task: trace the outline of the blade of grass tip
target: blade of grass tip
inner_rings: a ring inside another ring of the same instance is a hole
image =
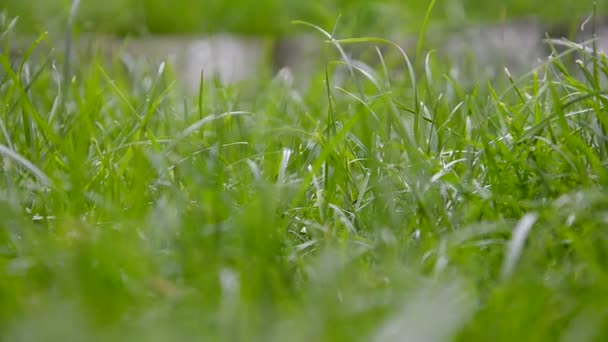
[[[64,72],[63,76],[64,86],[62,89],[64,90],[63,98],[64,102],[67,100],[65,96],[67,93],[69,87],[67,85],[71,77],[71,69],[70,71],[71,63],[72,46],[73,32],[73,26],[78,10],[80,4],[80,0],[73,0],[71,6],[65,33],[64,62]]]
[[[156,90],[162,82],[164,70],[166,65],[165,61],[161,61],[157,70],[157,72],[150,87],[148,91],[147,91],[145,104],[141,107],[140,114],[140,127],[144,130],[151,116],[159,103],[152,102],[151,99],[155,97]],[[156,97],[156,101],[162,100],[164,94],[162,94]],[[166,88],[164,89],[163,93],[165,93],[172,87],[172,83]]]
[[[379,83],[378,78],[373,68],[362,62],[358,61],[354,61],[353,66],[352,64],[353,69],[357,71],[373,84],[377,90],[381,91],[383,90]],[[341,65],[345,65],[345,63],[340,61],[335,62],[331,62],[330,64]]]
[[[426,32],[426,30],[430,21],[430,17],[436,0],[432,0],[427,8],[424,19],[419,36],[416,53],[416,61],[419,61],[423,46]],[[420,145],[420,115],[418,99],[418,93],[416,83],[413,83],[414,94],[415,104],[415,109],[416,113],[414,119],[414,133],[415,141]]]
[[[296,20],[291,22],[293,24],[300,25],[304,25],[313,28],[323,34],[327,39],[327,43],[335,46],[339,53],[341,57],[344,61],[351,76],[355,82],[358,91],[363,99],[364,95],[363,89],[352,66],[350,59],[340,44],[341,40],[335,39],[335,32],[330,33],[326,31],[322,28],[316,25],[303,21]],[[334,27],[334,32],[340,18],[339,16]]]
[[[415,75],[413,65],[410,60],[403,48],[394,42],[387,39],[375,37],[359,37],[357,38],[347,38],[335,40],[338,44],[351,44],[370,43],[374,43],[385,44],[393,47],[397,49],[402,56],[406,64],[408,72],[410,72],[410,79],[412,80],[412,84],[415,85]]]
[[[325,88],[328,102],[327,125],[326,137],[325,138],[328,145],[331,140],[333,135],[335,135],[335,124],[334,126],[335,111],[330,84],[329,69],[329,61],[326,59],[325,68]],[[319,31],[328,38],[328,45],[332,44],[334,40],[333,38],[335,33],[340,16],[338,16],[335,24],[332,33],[327,32],[320,27],[312,24],[306,25]],[[324,183],[323,185],[325,194],[329,193],[330,180],[329,173],[331,166],[329,163],[331,159],[330,157],[324,164]],[[345,61],[348,69],[352,74],[352,67],[346,58]],[[326,208],[321,205],[319,209],[322,216]],[[308,24],[305,22],[296,22],[296,24]],[[338,44],[338,50],[341,52]]]
[[[523,94],[519,88],[519,87],[512,76],[508,68],[504,66],[504,71],[513,89],[516,93],[516,94],[522,103],[522,104],[526,109],[529,115],[534,116],[534,114],[532,110],[529,106],[528,102]]]
[[[403,58],[406,65],[413,91],[414,91],[414,107],[413,111],[416,121],[420,108],[420,104],[418,100],[419,95],[418,93],[417,82],[415,72],[412,64],[409,58],[403,48],[397,44],[389,40],[381,38],[371,37],[361,37],[357,38],[349,38],[336,40],[338,44],[349,44],[370,43],[370,42],[389,45],[397,49]],[[416,129],[415,134],[416,142],[418,142],[417,135],[418,133]]]
[[[496,116],[500,119],[500,127],[496,128],[499,128],[503,134],[510,133],[514,129],[518,135],[520,133],[519,128],[514,126],[508,125],[511,121],[512,115],[505,104],[501,100],[501,99],[496,92],[493,86],[492,86],[489,81],[487,85],[491,100],[488,106],[494,106],[497,111],[500,115]],[[511,129],[508,128],[511,127]]]
[[[339,23],[341,18],[341,14],[338,14],[338,15],[335,22],[334,21],[334,26],[332,27],[331,38],[332,36],[332,40],[335,36],[337,29]]]
[[[369,103],[364,101],[364,100],[357,97],[356,95],[341,87],[337,87],[337,91],[338,90],[344,93],[355,100],[357,102],[361,104],[364,108],[368,110],[371,115],[377,120],[379,120],[378,116],[375,111],[371,108]]]
[[[44,186],[49,186],[52,184],[50,178],[40,169],[31,162],[13,150],[9,148],[4,145],[0,144],[0,154],[7,158],[11,159],[19,164],[27,170],[42,182]]]
[[[18,21],[19,17],[16,17],[12,19],[7,26],[7,27],[0,35],[0,41],[1,41],[13,30],[16,25]]]
[[[439,148],[441,139],[437,130],[439,117],[439,107],[443,99],[443,93],[440,93],[436,98],[436,99],[432,112],[428,112],[427,117],[423,117],[426,121],[430,123],[428,135],[427,154],[431,155],[430,154],[432,146],[433,138],[434,136],[437,140],[437,145],[435,146]]]
[[[172,81],[156,98],[155,100],[149,103],[149,106],[145,115],[141,121],[141,129],[144,130],[147,128],[147,125],[153,114],[156,110],[164,98],[168,95],[176,81]],[[158,72],[158,78],[159,80],[162,76],[165,64],[166,63],[162,62]],[[154,90],[149,90],[151,94]]]
[[[31,148],[34,141],[34,133],[33,128],[35,123],[41,132],[45,142],[49,145],[49,140],[56,141],[57,136],[50,126],[48,125],[46,121],[41,118],[27,94],[27,91],[21,82],[19,77],[12,68],[8,59],[8,57],[0,54],[0,64],[5,70],[7,74],[17,86],[17,90],[19,91],[19,98],[18,102],[23,105],[22,113],[23,117],[22,119],[25,132],[26,144]]]
[[[597,42],[598,39],[597,34],[596,20],[597,14],[597,1],[594,0],[592,10],[592,44],[593,56],[592,54],[594,80],[593,85],[596,92],[600,92],[599,62],[599,58]]]
[[[465,105],[465,100],[463,100],[456,104],[451,110],[447,117],[441,124],[441,125],[437,127],[437,132],[443,132],[451,121],[452,121],[457,112]]]
[[[8,110],[8,113],[12,113],[21,101],[23,96],[27,94],[33,85],[36,80],[41,76],[43,72],[46,68],[53,60],[52,51],[51,51],[45,60],[34,74],[30,81],[23,87],[24,92],[19,95],[16,101],[12,104]],[[7,142],[12,149],[12,144],[8,141]],[[8,72],[7,75],[8,78]]]
[[[102,67],[103,66],[98,65],[98,68],[101,73],[103,77],[110,86],[116,93],[119,97],[127,105],[129,109],[140,121],[141,123],[142,119],[141,117],[140,117],[138,112],[133,106],[128,99],[124,92],[121,91],[116,84],[116,83],[105,71]]]
[[[16,74],[19,80],[19,87],[23,90],[20,95],[18,99],[12,107],[10,111],[11,113],[15,106],[20,103],[23,96],[27,96],[27,93],[29,89],[29,86],[24,86],[21,77],[23,73],[23,69],[26,63],[30,58],[36,48],[44,39],[48,34],[48,32],[44,32],[30,45],[22,59],[21,63],[17,69]],[[30,119],[27,111],[22,111],[23,119],[23,126],[27,145],[31,147],[34,142],[34,128],[33,124]],[[30,85],[34,80],[30,80]]]
[[[203,112],[204,104],[204,69],[201,69],[200,76],[199,90],[198,99],[198,108],[199,120],[202,120],[204,116]]]
[[[577,49],[567,45],[567,51],[560,53],[557,52],[556,46],[562,45],[561,40],[550,38],[547,32],[544,41],[549,47],[551,54],[549,59],[544,63],[546,69],[550,66],[554,66],[558,71],[564,75],[568,75],[569,73],[565,66],[563,64],[563,59],[569,54],[570,54]]]
[[[308,167],[308,172],[302,181],[300,186],[297,192],[293,198],[290,205],[291,208],[295,208],[305,195],[310,183],[315,179],[315,174],[320,171],[323,166],[329,158],[338,144],[343,141],[343,140],[359,120],[359,116],[351,116],[344,124],[339,131],[338,130],[331,140],[327,142],[327,145],[323,147],[319,156],[315,160],[313,164]]]
[[[235,111],[231,112],[227,112],[217,115],[209,115],[202,119],[197,121],[189,126],[181,132],[165,150],[164,153],[166,154],[168,153],[183,140],[194,132],[199,129],[206,124],[210,122],[231,116],[248,115],[254,115],[254,113],[245,111]]]
[[[282,155],[279,166],[277,181],[278,184],[282,184],[285,183],[285,179],[287,168],[288,167],[290,158],[293,152],[291,149],[287,148],[283,148],[282,153]]]
[[[314,188],[316,192],[316,206],[318,210],[320,222],[325,222],[326,214],[326,205],[325,192],[323,191],[319,181],[315,175],[312,165],[308,165],[308,171],[307,175],[309,175],[306,180],[301,187],[303,189],[308,189],[308,184],[311,183]],[[294,201],[291,207],[294,208],[294,204],[296,203],[294,198]]]
[[[33,52],[44,39],[48,36],[48,32],[43,32],[30,46],[27,50],[23,57],[17,72],[20,77],[23,71],[23,68],[28,60],[29,60]]]
[[[390,77],[388,72],[388,68],[386,64],[384,56],[381,50],[378,46],[375,46],[375,51],[378,57],[378,59],[382,68],[382,71],[385,78],[385,86],[388,90],[390,87]]]
[[[430,94],[434,95],[435,91],[434,92],[435,89],[433,80],[432,75],[432,68],[430,64],[431,60],[431,56],[434,51],[433,49],[426,54],[425,61],[425,72],[427,79],[429,91],[433,92]]]
[[[526,213],[518,222],[512,234],[512,236],[507,246],[506,254],[503,263],[501,271],[501,275],[503,279],[507,279],[512,275],[517,262],[519,260],[526,240],[532,227],[536,222],[538,218],[538,213]]]
[[[331,140],[333,135],[335,135],[334,129],[335,131],[334,119],[335,115],[330,85],[329,70],[328,66],[326,63],[325,71],[325,75],[326,91],[328,99],[328,105],[327,128],[326,139],[327,145]],[[330,157],[328,161],[324,165],[324,189],[326,194],[329,190],[330,179],[329,175],[330,167],[329,162],[331,159]]]
[[[9,148],[13,149],[14,147],[11,139],[5,124],[4,123],[4,119],[3,121],[1,117],[0,120],[0,130],[2,133],[4,137],[5,142],[8,146]]]
[[[597,41],[598,41],[596,21],[597,17],[597,1],[593,1],[592,24],[592,34],[593,62],[593,86],[596,94],[597,103],[601,103],[606,104],[605,100],[600,94],[601,90],[600,67],[600,54],[598,51]],[[602,135],[606,136],[608,128],[604,122],[599,117],[603,115],[596,115],[596,116],[600,122],[600,126]],[[606,144],[602,144],[602,150],[604,150]],[[598,114],[601,111],[597,111]]]
[[[337,28],[342,16],[338,15],[332,29],[331,36],[331,41],[336,48],[339,52],[341,56],[344,60],[346,64],[350,74],[354,81],[358,91],[361,97],[365,99],[363,88],[359,79],[354,71],[351,60],[341,46],[335,40]]]
[[[391,93],[391,86],[390,77],[386,63],[382,52],[378,46],[376,46],[375,49],[382,67],[384,78],[384,87],[383,92],[387,93]],[[385,120],[385,131],[387,136],[390,136],[391,126],[391,120]]]
[[[162,93],[151,103],[149,108],[142,122],[137,124],[140,128],[142,133],[147,132],[151,140],[154,135],[151,130],[149,130],[147,126],[149,121],[154,113],[157,112],[157,109],[161,103],[169,93],[173,87],[176,81],[172,81]],[[127,139],[131,137],[127,136]]]
[[[432,0],[427,8],[422,26],[420,30],[416,53],[416,60],[419,60],[419,58],[421,54],[424,42],[426,31],[428,27],[428,25],[430,21],[430,17],[436,1]]]

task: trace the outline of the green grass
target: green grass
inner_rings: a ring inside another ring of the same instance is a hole
[[[117,34],[173,33],[232,32],[248,34],[281,35],[292,33],[296,28],[289,24],[293,20],[303,20],[316,23],[326,27],[333,27],[339,14],[343,16],[340,25],[342,33],[362,35],[417,31],[421,26],[429,1],[412,1],[390,0],[373,1],[355,0],[304,1],[290,0],[239,0],[235,1],[217,0],[106,0],[102,2],[90,1],[81,1],[81,10],[77,19],[78,29],[85,31],[100,31]],[[474,22],[495,22],[534,14],[549,23],[569,24],[575,20],[587,16],[593,1],[553,0],[550,6],[546,6],[546,1],[533,0],[483,1],[477,0],[437,0],[432,21],[437,25],[457,26]],[[38,33],[48,30],[63,32],[72,1],[62,0],[4,0],[0,5],[0,10],[7,10],[11,16],[21,16],[20,30]],[[605,14],[608,9],[600,1],[599,12]]]
[[[65,83],[62,57],[11,59],[7,53],[7,34],[0,33],[0,163],[0,333],[5,341],[167,341],[171,340],[250,341],[435,341],[447,340],[598,341],[607,339],[608,238],[607,99],[604,80],[608,73],[607,59],[584,56],[592,68],[574,71],[557,60],[504,87],[485,85],[465,90],[447,76],[442,61],[420,59],[399,77],[390,80],[381,69],[365,74],[356,69],[342,84],[333,79],[334,70],[346,67],[333,63],[313,77],[310,89],[300,92],[263,75],[255,82],[224,87],[213,82],[205,83],[199,98],[183,97],[174,88],[170,68],[141,68],[128,75],[121,67],[93,59],[72,67]],[[373,45],[380,42],[365,39],[340,42]]]

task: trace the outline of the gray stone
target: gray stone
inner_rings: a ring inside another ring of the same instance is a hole
[[[436,50],[439,59],[448,61],[451,67],[450,76],[461,83],[468,84],[474,81],[495,79],[499,77],[506,78],[505,67],[514,78],[516,78],[538,66],[548,55],[543,39],[545,35],[545,27],[532,18],[511,23],[473,27],[467,27],[460,30],[454,30],[448,33],[433,33],[427,39],[426,48]]]
[[[90,56],[90,52],[100,51],[105,56],[121,56],[127,66],[145,62],[156,66],[164,61],[173,65],[180,85],[187,92],[193,94],[197,92],[202,70],[206,79],[217,76],[220,81],[227,84],[258,77],[263,68],[270,69],[300,89],[308,84],[311,74],[322,70],[326,61],[341,58],[334,47],[328,49],[323,37],[316,35],[302,35],[278,39],[271,47],[268,39],[221,34],[208,37],[192,36],[154,36],[126,40],[100,36],[83,36],[74,43],[75,56]],[[532,18],[504,24],[469,27],[458,30],[435,30],[427,33],[423,51],[436,50],[437,58],[448,61],[452,67],[449,74],[457,80],[465,83],[504,76],[504,67],[508,68],[514,76],[527,72],[546,59],[551,52],[544,40],[548,29]],[[344,46],[349,58],[358,59],[373,65],[379,63],[374,43]],[[399,43],[413,61],[418,37],[410,35],[386,34],[397,38],[393,40]],[[608,51],[608,23],[602,22],[596,28],[598,50]],[[12,41],[12,54],[18,55],[27,49],[36,37],[23,37]],[[383,55],[397,57],[397,64],[405,68],[401,58],[393,47],[379,44]],[[60,39],[50,40],[53,44],[45,42],[36,50],[48,51],[52,46],[61,53],[64,44]],[[586,31],[577,33],[576,42],[590,39],[589,24]]]
[[[172,64],[177,74],[178,80],[182,87],[189,93],[197,93],[202,74],[207,81],[217,76],[222,83],[227,84],[254,78],[265,62],[265,41],[261,39],[222,34],[209,37],[154,37],[130,40],[124,44],[123,54],[127,54],[133,61],[144,58],[149,62],[158,63],[165,61]],[[111,45],[122,44],[118,41],[114,41]]]
[[[313,35],[305,35],[301,35],[285,38],[281,38],[276,41],[273,50],[273,66],[275,71],[285,73],[287,69],[292,75],[295,86],[301,89],[307,86],[310,80],[311,71],[318,70],[322,65],[324,58],[324,43],[321,37]]]
[[[222,82],[227,84],[254,78],[265,62],[265,45],[262,39],[236,37],[227,35],[222,35],[204,39],[199,39],[191,41],[186,48],[186,54],[181,68],[182,80],[187,89],[192,90],[198,89],[200,78],[200,70],[203,70],[205,77],[209,77],[218,76]]]
[[[160,63],[165,62],[173,65],[180,86],[187,92],[192,94],[198,91],[202,71],[206,80],[217,76],[221,82],[228,84],[255,77],[262,66],[266,65],[266,42],[263,38],[242,37],[224,34],[207,37],[185,36],[156,36],[133,39],[119,39],[111,37],[92,35],[85,35],[72,43],[77,60],[90,58],[92,54],[99,53],[103,56],[109,58],[118,54],[128,67],[144,63],[157,67]],[[22,55],[36,38],[32,37],[22,37],[12,44],[12,54],[14,58]],[[46,43],[39,45],[37,55],[46,55],[53,46],[59,52],[64,52],[65,40],[55,39],[52,44]]]

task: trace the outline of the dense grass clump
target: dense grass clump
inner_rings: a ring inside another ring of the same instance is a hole
[[[603,340],[607,337],[608,235],[607,161],[608,155],[605,78],[608,72],[606,56],[584,50],[575,71],[555,57],[520,81],[505,76],[509,86],[496,89],[489,84],[463,90],[430,55],[412,65],[404,54],[402,77],[391,78],[393,66],[332,63],[313,78],[310,89],[301,92],[278,79],[258,79],[253,86],[204,83],[197,98],[182,97],[174,88],[168,65],[129,71],[94,59],[75,65],[58,55],[12,58],[8,53],[10,31],[5,24],[0,33],[0,117],[0,332],[7,341],[107,340],[322,341],[558,340]],[[379,39],[348,39],[331,44],[389,44]]]

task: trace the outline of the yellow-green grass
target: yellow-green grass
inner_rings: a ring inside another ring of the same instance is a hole
[[[590,66],[572,71],[556,58],[521,80],[507,80],[507,87],[479,81],[479,87],[464,89],[447,75],[447,67],[430,56],[408,67],[407,55],[402,60],[403,75],[393,80],[381,65],[373,72],[340,63],[328,63],[328,68],[312,75],[310,88],[301,92],[262,75],[252,84],[224,86],[209,81],[201,85],[200,96],[184,97],[175,91],[169,66],[130,70],[89,59],[75,65],[58,54],[34,59],[14,59],[1,52],[0,65],[0,337],[7,341],[170,341],[174,340],[245,341],[370,341],[606,340],[607,273],[608,156],[605,79],[608,69],[605,57],[579,56]],[[350,39],[337,44],[389,44],[379,39]],[[337,68],[349,76],[340,82],[333,75]],[[0,44],[6,46],[6,23],[2,24]]]

